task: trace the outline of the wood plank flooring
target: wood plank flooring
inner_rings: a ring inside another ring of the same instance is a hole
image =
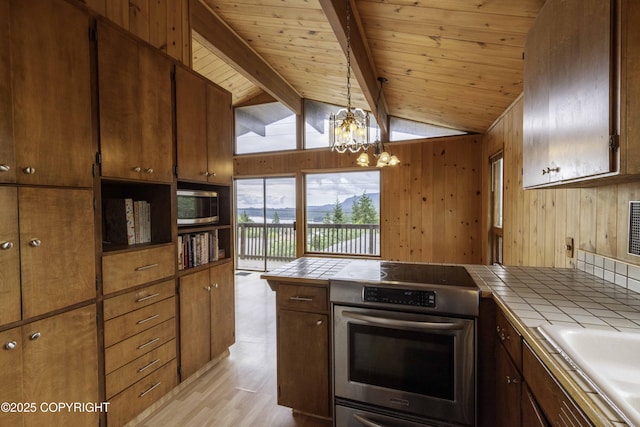
[[[277,405],[276,392],[276,348],[275,293],[271,291],[266,282],[259,278],[260,273],[251,273],[247,275],[236,275],[236,343],[230,348],[230,355],[189,385],[172,399],[136,425],[143,427],[167,426],[264,427],[331,427],[330,421],[293,413],[291,409]]]

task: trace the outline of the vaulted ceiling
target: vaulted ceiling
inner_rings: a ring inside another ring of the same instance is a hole
[[[352,0],[350,26],[352,75],[351,79],[352,105],[374,111],[378,92],[378,76],[387,79],[377,113],[383,118],[385,114],[470,132],[485,132],[523,90],[523,48],[526,35],[545,0]],[[193,68],[232,93],[235,105],[241,105],[266,92],[299,113],[299,99],[304,98],[345,106],[346,102],[347,79],[346,44],[346,0],[199,0],[192,2],[191,20],[194,31],[192,48]]]

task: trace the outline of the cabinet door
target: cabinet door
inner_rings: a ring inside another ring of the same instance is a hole
[[[522,407],[522,427],[549,427],[549,424],[530,391],[524,383],[522,386],[522,397],[521,401]]]
[[[93,182],[92,169],[95,150],[92,141],[90,49],[88,33],[89,21],[85,13],[71,4],[54,0],[11,0],[11,32],[14,138],[15,144],[18,182],[28,184],[65,185],[91,187]]]
[[[21,328],[15,328],[7,331],[0,332],[0,372],[2,372],[2,383],[0,386],[0,402],[20,402],[33,401],[30,399],[23,399],[23,383],[22,379],[23,371],[23,350]],[[7,426],[22,426],[23,415],[20,411],[12,412],[0,411],[0,425]]]
[[[135,40],[112,26],[99,20],[97,28],[98,38],[98,72],[100,123],[100,138],[102,162],[102,176],[138,179],[140,175],[135,168],[142,168],[142,155],[140,147],[141,131],[138,122],[140,112],[138,90],[138,46]]]
[[[198,272],[186,275],[180,278],[180,338],[181,372],[182,380],[186,379],[207,363],[211,359],[210,350],[211,319],[210,306],[210,295],[209,270],[203,270]]]
[[[515,427],[520,426],[521,408],[521,376],[509,357],[505,348],[501,344],[497,344],[495,349],[496,365],[496,426]]]
[[[15,158],[13,138],[12,101],[11,76],[10,43],[5,42],[0,44],[0,76],[4,76],[0,81],[0,182],[15,182],[16,176]],[[9,40],[10,36],[10,22],[7,18],[0,20],[0,40]],[[0,16],[5,17],[9,17],[10,3],[6,0],[0,1]]]
[[[278,404],[293,408],[299,411],[322,416],[329,416],[329,381],[328,316],[326,315],[285,310],[278,310],[277,337],[278,344],[277,359]]]
[[[172,70],[172,62],[157,50],[142,44],[139,48],[139,65],[138,84],[140,100],[140,110],[138,118],[141,127],[142,159],[142,179],[154,181],[172,182],[173,178],[174,153],[173,146],[173,115],[171,74]]]
[[[22,289],[22,314],[25,319],[94,298],[96,294],[95,285],[95,249],[93,195],[92,190],[41,188],[19,188],[19,199],[20,246]]]
[[[229,262],[210,269],[211,295],[211,355],[213,359],[228,349],[235,341],[235,291],[233,269],[233,264]]]
[[[18,226],[17,189],[14,187],[0,187],[0,229],[0,325],[21,320],[20,260]]]
[[[213,183],[230,184],[233,171],[233,159],[232,155],[233,151],[232,133],[233,115],[231,106],[232,102],[231,93],[211,84],[207,86],[207,125],[209,182]]]
[[[98,402],[98,382],[97,339],[95,305],[91,305],[23,326],[22,331],[24,370],[24,401],[40,402]],[[25,426],[48,426],[97,425],[99,412],[53,412],[39,411],[24,417]]]
[[[181,67],[176,67],[176,110],[178,178],[190,180],[207,181],[207,97],[206,82],[200,77]]]

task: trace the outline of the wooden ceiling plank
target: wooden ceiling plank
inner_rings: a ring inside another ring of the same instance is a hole
[[[190,8],[191,14],[192,30],[198,33],[202,38],[200,42],[226,61],[234,65],[236,69],[248,79],[271,95],[297,114],[302,114],[302,99],[295,89],[286,81],[220,19],[198,0],[191,0]]]
[[[359,4],[370,3],[383,3],[404,6],[429,7],[430,8],[464,12],[483,13],[499,15],[514,16],[532,18],[536,17],[545,0],[425,0],[420,1],[412,0],[359,0]]]

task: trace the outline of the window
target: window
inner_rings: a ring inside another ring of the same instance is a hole
[[[503,264],[503,155],[500,153],[490,159],[491,167],[491,229],[490,233],[491,257],[492,264]]]
[[[329,117],[331,113],[335,113],[344,107],[333,105],[305,99],[304,104],[305,130],[305,138],[304,149],[323,148],[329,148]],[[377,124],[373,115],[370,114],[370,136],[376,135]]]
[[[296,114],[278,102],[269,103],[235,108],[235,118],[236,154],[243,154],[289,150],[295,150],[297,147]]]
[[[467,134],[465,132],[434,125],[399,118],[391,116],[390,119],[390,141],[398,141],[414,139],[431,138],[435,137],[459,135]]]
[[[380,171],[305,174],[306,252],[319,253],[360,255],[380,255]]]

